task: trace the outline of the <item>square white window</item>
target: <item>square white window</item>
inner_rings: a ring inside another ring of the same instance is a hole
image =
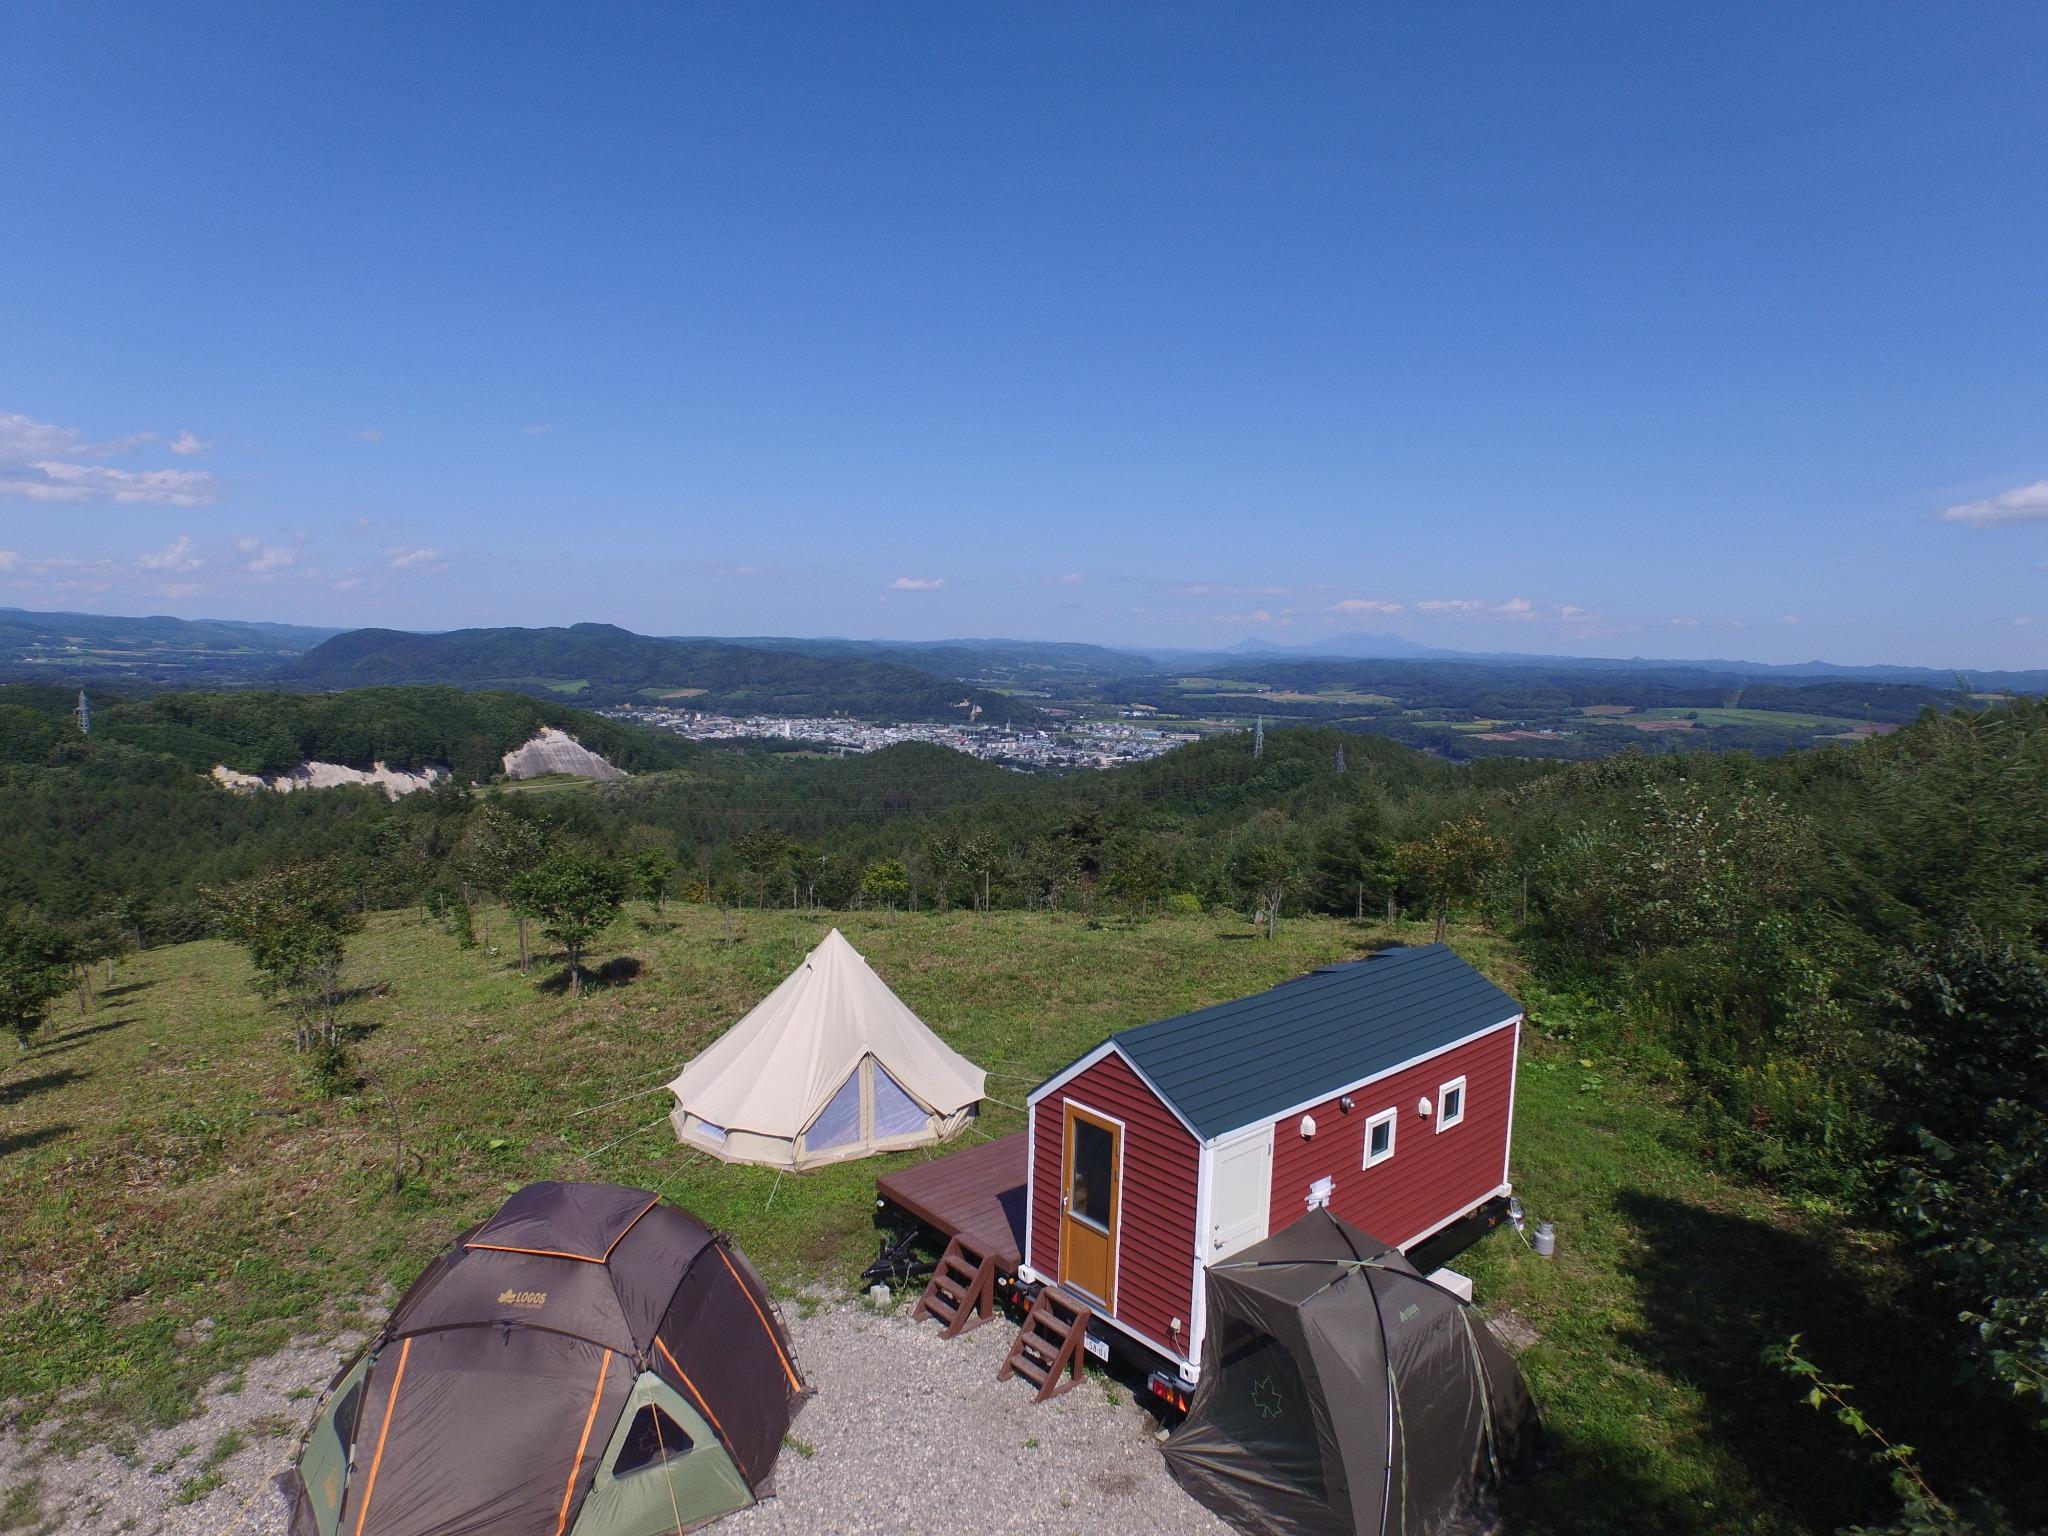
[[[1439,1133],[1457,1125],[1464,1119],[1466,1104],[1466,1079],[1462,1075],[1443,1084],[1438,1092],[1436,1129]]]
[[[1368,1169],[1391,1158],[1394,1154],[1396,1126],[1398,1118],[1398,1109],[1388,1109],[1370,1117],[1366,1123],[1364,1167]]]

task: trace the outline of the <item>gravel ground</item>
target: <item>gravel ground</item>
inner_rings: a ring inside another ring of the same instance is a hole
[[[785,1311],[805,1376],[814,1389],[777,1466],[779,1496],[714,1526],[724,1536],[948,1536],[963,1530],[1040,1535],[1141,1529],[1160,1536],[1227,1536],[1228,1529],[1173,1485],[1151,1436],[1156,1424],[1121,1384],[1111,1392],[1099,1376],[1041,1407],[1024,1381],[994,1379],[1014,1332],[1001,1318],[958,1340],[941,1341],[936,1323],[910,1323],[907,1304],[886,1315],[838,1301]],[[46,1451],[47,1431],[0,1430],[0,1527],[17,1536],[78,1532],[101,1536],[284,1536],[283,1508],[266,1484],[289,1454],[318,1392],[361,1335],[345,1334],[327,1341],[301,1341],[211,1389],[197,1418],[141,1438],[127,1455],[103,1448],[65,1459]]]

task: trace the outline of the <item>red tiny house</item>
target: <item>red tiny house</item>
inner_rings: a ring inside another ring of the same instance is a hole
[[[1521,1007],[1442,945],[1390,950],[1312,973],[1258,995],[1120,1032],[1032,1093],[1022,1279],[1059,1287],[1191,1381],[1199,1374],[1205,1305],[1203,1268],[1298,1220],[1316,1203],[1396,1247],[1410,1247],[1510,1192],[1508,1165]]]

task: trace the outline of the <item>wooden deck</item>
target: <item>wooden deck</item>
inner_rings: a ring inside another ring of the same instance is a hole
[[[1022,1132],[974,1145],[876,1179],[877,1194],[950,1240],[958,1234],[992,1257],[1007,1272],[1013,1273],[1022,1260],[1028,1169],[1028,1134]]]

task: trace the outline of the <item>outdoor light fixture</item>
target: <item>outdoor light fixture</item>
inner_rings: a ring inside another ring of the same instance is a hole
[[[1299,1126],[1300,1135],[1304,1139],[1312,1138],[1316,1130],[1316,1123],[1312,1115],[1304,1115]]]
[[[1426,1095],[1419,1100],[1417,1108],[1420,1116],[1427,1119],[1432,1113],[1432,1102]]]
[[[1355,1101],[1351,1095],[1347,1094],[1340,1097],[1339,1106],[1341,1111],[1348,1114],[1355,1106]]]

